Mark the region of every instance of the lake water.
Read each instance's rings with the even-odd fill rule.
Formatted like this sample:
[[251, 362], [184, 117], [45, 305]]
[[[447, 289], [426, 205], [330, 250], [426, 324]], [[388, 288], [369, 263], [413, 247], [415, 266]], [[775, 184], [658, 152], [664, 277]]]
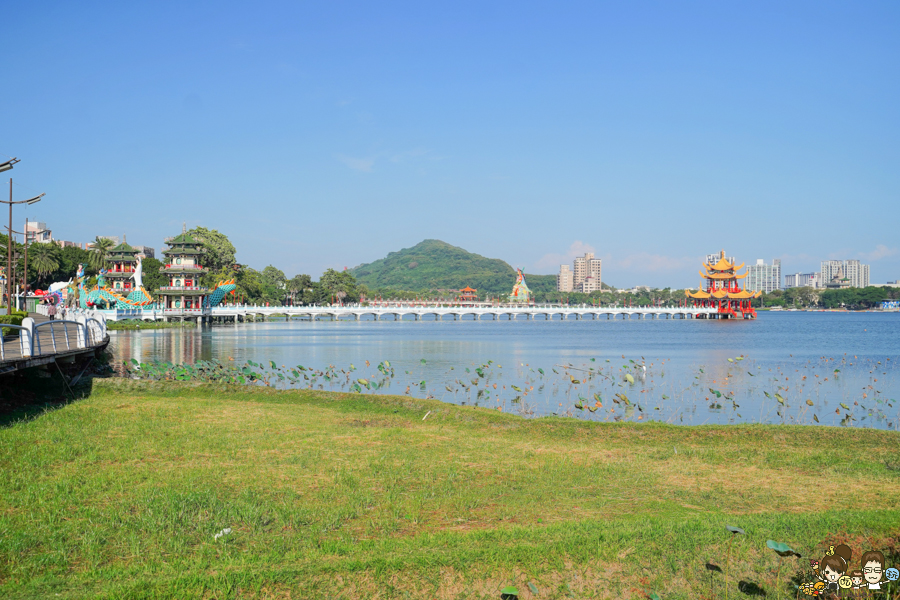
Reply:
[[[236, 366], [251, 361], [323, 371], [334, 366], [327, 381], [320, 373], [297, 386], [336, 390], [366, 389], [357, 380], [380, 383], [377, 393], [403, 394], [536, 416], [558, 414], [593, 420], [652, 420], [688, 424], [753, 422], [840, 425], [894, 429], [900, 428], [900, 383], [897, 365], [900, 360], [900, 313], [847, 313], [761, 312], [757, 321], [678, 320], [514, 321], [276, 321], [184, 329], [111, 332], [111, 347], [118, 360], [185, 362], [216, 359]], [[389, 361], [394, 377], [387, 378], [375, 368], [383, 361]]]

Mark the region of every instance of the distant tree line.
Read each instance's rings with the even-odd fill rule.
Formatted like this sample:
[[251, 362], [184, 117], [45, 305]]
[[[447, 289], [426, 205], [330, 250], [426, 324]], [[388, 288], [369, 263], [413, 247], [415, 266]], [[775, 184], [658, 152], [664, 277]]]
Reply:
[[754, 300], [754, 305], [758, 307], [810, 308], [822, 308], [829, 309], [844, 308], [852, 310], [857, 310], [875, 308], [884, 300], [893, 299], [900, 299], [900, 288], [870, 286], [863, 288], [826, 289], [816, 289], [808, 287], [789, 288], [784, 290], [778, 290], [762, 295], [758, 300]]

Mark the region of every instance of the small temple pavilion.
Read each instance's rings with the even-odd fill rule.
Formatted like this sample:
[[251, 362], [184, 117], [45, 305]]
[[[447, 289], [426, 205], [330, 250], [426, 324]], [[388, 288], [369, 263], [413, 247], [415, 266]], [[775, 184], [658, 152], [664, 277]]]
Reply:
[[106, 275], [109, 287], [118, 293], [126, 296], [133, 288], [133, 281], [132, 279], [137, 261], [136, 256], [138, 250], [128, 245], [125, 237], [123, 234], [123, 242], [110, 250], [106, 260], [109, 266]]
[[467, 286], [459, 291], [458, 289], [456, 301], [459, 303], [470, 303], [478, 301], [477, 290]]
[[159, 288], [158, 295], [163, 309], [184, 310], [201, 310], [204, 298], [209, 292], [208, 288], [201, 286], [200, 279], [208, 270], [202, 266], [200, 261], [205, 251], [200, 241], [192, 237], [183, 229], [182, 235], [166, 240], [169, 248], [162, 252], [166, 259], [166, 265], [159, 270], [167, 277], [168, 285]]
[[761, 292], [749, 292], [740, 288], [738, 280], [747, 277], [748, 273], [737, 273], [744, 267], [744, 263], [736, 267], [733, 261], [726, 258], [724, 249], [719, 259], [714, 265], [709, 262], [703, 264], [704, 269], [699, 272], [703, 279], [700, 288], [696, 293], [685, 289], [686, 296], [693, 301], [694, 305], [700, 307], [712, 307], [717, 309], [717, 314], [712, 318], [756, 318], [756, 312], [751, 305], [752, 299], [759, 297]]

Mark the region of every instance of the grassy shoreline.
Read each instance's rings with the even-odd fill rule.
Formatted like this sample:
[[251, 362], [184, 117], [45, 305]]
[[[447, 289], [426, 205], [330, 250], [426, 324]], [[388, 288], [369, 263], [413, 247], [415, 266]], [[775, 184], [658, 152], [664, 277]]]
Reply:
[[[724, 572], [729, 541], [723, 526], [732, 524], [748, 531], [732, 541], [728, 563], [729, 595], [739, 599], [752, 583], [772, 598], [794, 598], [789, 577], [838, 541], [850, 543], [856, 557], [870, 546], [884, 549], [900, 547], [900, 434], [887, 431], [822, 427], [741, 425], [684, 427], [653, 423], [597, 423], [561, 418], [526, 419], [494, 411], [412, 398], [111, 379], [94, 381], [89, 397], [0, 432], [0, 592], [5, 597], [188, 598], [499, 598], [502, 587], [516, 585], [522, 598], [644, 598], [654, 591], [661, 598], [724, 598]], [[786, 542], [804, 557], [782, 559], [764, 546], [767, 539]], [[225, 527], [233, 532], [214, 540]]]

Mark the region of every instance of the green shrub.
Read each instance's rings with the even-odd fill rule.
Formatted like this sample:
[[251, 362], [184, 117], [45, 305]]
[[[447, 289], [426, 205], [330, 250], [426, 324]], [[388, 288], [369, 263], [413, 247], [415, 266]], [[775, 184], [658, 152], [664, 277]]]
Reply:
[[[0, 315], [0, 324], [4, 324], [21, 326], [23, 320], [28, 314], [23, 314], [19, 311], [14, 311], [13, 315], [8, 315], [4, 314]], [[6, 327], [7, 328], [2, 328], [2, 335], [4, 336], [13, 334], [18, 335], [19, 330]]]

